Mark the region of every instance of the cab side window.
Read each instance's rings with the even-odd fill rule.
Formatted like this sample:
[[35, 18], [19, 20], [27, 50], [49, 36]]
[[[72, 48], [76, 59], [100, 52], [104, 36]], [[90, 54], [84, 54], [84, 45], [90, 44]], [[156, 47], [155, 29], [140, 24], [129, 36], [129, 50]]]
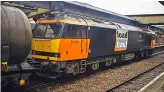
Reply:
[[87, 26], [83, 26], [81, 29], [82, 34], [82, 38], [87, 38], [88, 36], [88, 31]]
[[72, 38], [80, 38], [81, 36], [80, 26], [74, 25], [68, 25], [65, 35], [65, 37]]
[[66, 29], [64, 35], [65, 38], [87, 38], [87, 27], [86, 26], [78, 25], [71, 25], [69, 24]]

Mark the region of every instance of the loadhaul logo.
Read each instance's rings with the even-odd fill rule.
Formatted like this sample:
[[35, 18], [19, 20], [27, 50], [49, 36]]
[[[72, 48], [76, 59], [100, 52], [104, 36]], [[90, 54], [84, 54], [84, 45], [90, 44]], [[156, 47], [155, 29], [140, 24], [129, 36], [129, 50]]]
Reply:
[[124, 30], [116, 30], [116, 36], [115, 47], [115, 51], [123, 51], [127, 49], [128, 39], [128, 31]]

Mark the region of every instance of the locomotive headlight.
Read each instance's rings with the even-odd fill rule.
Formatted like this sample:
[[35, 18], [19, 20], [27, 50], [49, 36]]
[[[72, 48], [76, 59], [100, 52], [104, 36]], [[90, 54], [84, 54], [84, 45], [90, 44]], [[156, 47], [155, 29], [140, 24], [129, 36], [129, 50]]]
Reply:
[[35, 51], [32, 50], [32, 54], [35, 54]]
[[54, 56], [59, 58], [60, 57], [60, 53], [55, 53], [55, 55]]

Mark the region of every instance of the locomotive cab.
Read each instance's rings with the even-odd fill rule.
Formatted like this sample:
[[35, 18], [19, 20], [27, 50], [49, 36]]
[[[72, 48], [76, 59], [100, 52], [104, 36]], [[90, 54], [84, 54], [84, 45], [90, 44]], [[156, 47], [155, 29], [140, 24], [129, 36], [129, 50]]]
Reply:
[[45, 20], [39, 20], [36, 22], [37, 24], [34, 30], [33, 35], [34, 36], [32, 42], [32, 59], [33, 57], [34, 61], [37, 61], [43, 64], [43, 63], [46, 64], [52, 63], [55, 65], [60, 63], [64, 64], [66, 61], [70, 61], [83, 59], [87, 58], [88, 54], [89, 46], [90, 38], [89, 40], [88, 33], [89, 29], [88, 25], [84, 20], [82, 21], [78, 21], [61, 19], [55, 20], [56, 19], [49, 20], [43, 19]]

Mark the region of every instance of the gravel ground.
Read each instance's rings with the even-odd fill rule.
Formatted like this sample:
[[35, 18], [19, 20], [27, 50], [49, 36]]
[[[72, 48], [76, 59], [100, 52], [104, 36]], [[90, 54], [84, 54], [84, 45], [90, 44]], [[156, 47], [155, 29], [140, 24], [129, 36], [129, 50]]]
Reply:
[[164, 64], [162, 64], [162, 65], [154, 69], [149, 72], [144, 74], [145, 75], [140, 76], [137, 78], [129, 82], [124, 85], [119, 87], [119, 88], [113, 90], [113, 92], [136, 92], [146, 85], [147, 84], [157, 76], [161, 74], [163, 71], [164, 73]]
[[95, 73], [84, 77], [82, 76], [78, 76], [79, 78], [72, 80], [70, 80], [63, 84], [64, 83], [54, 85], [53, 87], [44, 88], [40, 89], [40, 92], [104, 92], [120, 83], [121, 83], [137, 75], [138, 74], [142, 73], [142, 72], [147, 70], [154, 66], [155, 66], [161, 63], [162, 62], [164, 62], [164, 54], [160, 54], [162, 55], [154, 56], [153, 58], [145, 59], [140, 61], [127, 64], [126, 64], [119, 66], [114, 67], [101, 71], [99, 71]]

